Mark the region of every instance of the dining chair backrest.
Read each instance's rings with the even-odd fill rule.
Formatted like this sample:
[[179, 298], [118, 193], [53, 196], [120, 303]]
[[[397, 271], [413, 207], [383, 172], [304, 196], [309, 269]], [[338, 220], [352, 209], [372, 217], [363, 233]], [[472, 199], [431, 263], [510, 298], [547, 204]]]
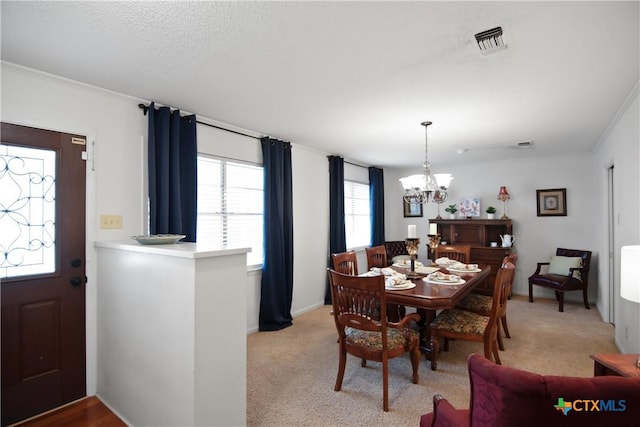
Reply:
[[489, 321], [491, 325], [497, 327], [497, 323], [502, 316], [506, 315], [507, 302], [510, 295], [512, 285], [515, 273], [515, 265], [511, 263], [506, 263], [505, 266], [501, 267], [498, 271], [494, 285], [492, 307]]
[[470, 261], [471, 245], [440, 245], [436, 248], [435, 253], [436, 259], [444, 257], [457, 261], [464, 263], [469, 263]]
[[[329, 276], [331, 285], [333, 312], [339, 335], [344, 338], [345, 328], [349, 327], [361, 330], [382, 332], [382, 347], [386, 349], [386, 302], [385, 283], [383, 275], [371, 276], [355, 276], [338, 272], [334, 270], [329, 270]], [[374, 320], [373, 313], [380, 311], [379, 319]]]
[[368, 268], [377, 267], [383, 268], [389, 266], [388, 259], [386, 249], [384, 245], [377, 246], [371, 247], [366, 247], [365, 249], [367, 260]]
[[335, 253], [331, 255], [333, 264], [333, 269], [338, 272], [345, 274], [357, 276], [359, 274], [358, 271], [357, 259], [355, 251], [347, 251], [349, 252]]
[[503, 268], [507, 263], [510, 263], [514, 265], [515, 266], [517, 259], [518, 258], [517, 253], [513, 252], [503, 258], [502, 264]]

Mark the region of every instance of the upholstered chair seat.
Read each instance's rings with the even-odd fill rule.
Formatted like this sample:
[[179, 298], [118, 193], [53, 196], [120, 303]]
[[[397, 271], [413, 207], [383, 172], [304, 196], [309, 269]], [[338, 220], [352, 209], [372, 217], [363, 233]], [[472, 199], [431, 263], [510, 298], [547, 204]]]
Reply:
[[[382, 351], [382, 333], [374, 331], [365, 331], [348, 327], [345, 328], [346, 344], [350, 344], [362, 347], [366, 347], [378, 351]], [[404, 329], [402, 330], [389, 328], [387, 331], [387, 340], [388, 350], [392, 351], [400, 349], [404, 349], [408, 351], [410, 344], [415, 340], [419, 340], [419, 333], [411, 329]]]
[[489, 317], [468, 311], [456, 309], [450, 309], [444, 311], [431, 324], [431, 329], [444, 330], [462, 334], [467, 334], [482, 335], [486, 329], [489, 322]]

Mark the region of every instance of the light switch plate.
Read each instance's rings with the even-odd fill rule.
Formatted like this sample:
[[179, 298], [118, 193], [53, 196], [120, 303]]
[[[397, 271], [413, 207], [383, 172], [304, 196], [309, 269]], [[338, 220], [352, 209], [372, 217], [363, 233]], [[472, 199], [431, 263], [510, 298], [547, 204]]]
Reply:
[[100, 229], [122, 229], [122, 215], [100, 215]]

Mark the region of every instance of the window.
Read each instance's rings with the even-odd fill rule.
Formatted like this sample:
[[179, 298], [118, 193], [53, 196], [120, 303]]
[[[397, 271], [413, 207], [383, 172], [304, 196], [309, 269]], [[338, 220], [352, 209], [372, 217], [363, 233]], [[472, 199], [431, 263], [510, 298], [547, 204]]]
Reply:
[[346, 244], [349, 249], [357, 247], [369, 246], [371, 243], [371, 229], [370, 206], [369, 185], [358, 182], [345, 180], [344, 184]]
[[0, 205], [2, 209], [0, 217], [0, 277], [7, 278], [29, 275], [52, 273], [56, 271], [56, 170], [57, 160], [55, 150], [0, 144]]
[[197, 241], [202, 242], [209, 242], [232, 246], [251, 247], [251, 251], [247, 255], [247, 265], [258, 265], [263, 263], [263, 167], [247, 163], [209, 157], [200, 155], [198, 159], [198, 195]]

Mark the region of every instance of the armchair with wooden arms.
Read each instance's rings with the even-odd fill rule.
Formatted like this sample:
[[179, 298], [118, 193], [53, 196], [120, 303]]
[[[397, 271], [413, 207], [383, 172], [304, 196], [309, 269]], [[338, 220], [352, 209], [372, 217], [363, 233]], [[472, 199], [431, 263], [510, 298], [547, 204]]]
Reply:
[[[418, 370], [421, 355], [419, 345], [419, 333], [411, 328], [411, 322], [419, 320], [418, 314], [409, 314], [396, 323], [387, 322], [385, 280], [383, 275], [371, 276], [349, 276], [328, 268], [330, 281], [334, 318], [339, 337], [339, 366], [334, 391], [341, 391], [346, 364], [347, 353], [362, 359], [361, 367], [366, 366], [366, 360], [382, 362], [383, 398], [383, 411], [389, 411], [388, 394], [388, 360], [409, 352], [412, 366], [412, 382], [417, 385], [419, 377]], [[381, 315], [378, 321], [373, 317], [377, 307], [380, 307]]]
[[553, 290], [559, 303], [559, 311], [563, 313], [564, 301], [564, 293], [568, 291], [575, 291], [582, 290], [584, 305], [586, 309], [590, 308], [588, 300], [588, 287], [589, 271], [591, 256], [591, 251], [557, 248], [556, 253], [549, 262], [538, 262], [536, 270], [529, 278], [529, 302], [533, 303], [533, 285], [539, 286]]

